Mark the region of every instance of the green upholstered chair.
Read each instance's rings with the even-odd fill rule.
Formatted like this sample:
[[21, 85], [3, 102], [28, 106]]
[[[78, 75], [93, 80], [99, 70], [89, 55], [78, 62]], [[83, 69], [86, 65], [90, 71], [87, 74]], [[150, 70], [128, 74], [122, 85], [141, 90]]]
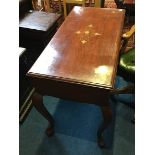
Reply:
[[[126, 32], [128, 33], [123, 34], [122, 39], [122, 45], [120, 51], [120, 60], [118, 66], [118, 75], [119, 75], [124, 78], [124, 79], [132, 82], [133, 83], [135, 82], [135, 49], [134, 47], [128, 50], [126, 50], [128, 43], [129, 39], [132, 37], [135, 32], [135, 25], [133, 25], [130, 30], [130, 31]], [[135, 91], [135, 86], [136, 85], [132, 84], [122, 88], [116, 89], [115, 89], [111, 92], [115, 94], [134, 93]]]
[[120, 64], [119, 62], [120, 69], [121, 67], [123, 71], [124, 70], [129, 73], [132, 74], [136, 73], [135, 72], [135, 48], [130, 49], [127, 53], [124, 54], [123, 53], [120, 59]]
[[[135, 92], [135, 49], [134, 47], [128, 50], [126, 50], [128, 43], [129, 40], [135, 32], [135, 26], [133, 25], [129, 31], [127, 33], [123, 34], [122, 39], [122, 44], [120, 54], [120, 60], [118, 66], [118, 74], [126, 80], [132, 82], [132, 84], [130, 84], [122, 88], [117, 88], [112, 91], [112, 94], [134, 94]], [[134, 119], [130, 120], [134, 123], [135, 121], [135, 117], [132, 118]]]
[[120, 73], [121, 71], [121, 75], [126, 79], [132, 82], [135, 82], [135, 48], [131, 48], [133, 49], [129, 49], [127, 52], [122, 54], [120, 58], [119, 67], [120, 72], [119, 70]]
[[133, 49], [130, 49], [124, 53], [122, 55], [121, 53], [119, 64], [119, 69], [118, 73], [123, 77], [129, 81], [133, 82], [134, 84], [135, 80], [135, 48], [131, 48]]

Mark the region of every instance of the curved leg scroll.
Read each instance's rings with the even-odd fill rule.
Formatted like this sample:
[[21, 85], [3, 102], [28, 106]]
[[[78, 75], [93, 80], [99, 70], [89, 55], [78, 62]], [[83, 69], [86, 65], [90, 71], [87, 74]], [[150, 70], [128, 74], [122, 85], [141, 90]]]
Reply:
[[43, 96], [38, 93], [35, 92], [32, 97], [32, 101], [34, 106], [39, 113], [45, 118], [48, 120], [49, 124], [48, 129], [47, 127], [46, 132], [47, 136], [52, 136], [54, 133], [54, 120], [52, 116], [47, 110], [43, 103]]
[[107, 105], [107, 106], [100, 107], [102, 108], [102, 111], [104, 119], [101, 125], [98, 130], [97, 134], [98, 142], [99, 147], [103, 148], [107, 147], [106, 146], [103, 136], [103, 133], [106, 128], [107, 128], [110, 123], [112, 119], [112, 111], [111, 107]]

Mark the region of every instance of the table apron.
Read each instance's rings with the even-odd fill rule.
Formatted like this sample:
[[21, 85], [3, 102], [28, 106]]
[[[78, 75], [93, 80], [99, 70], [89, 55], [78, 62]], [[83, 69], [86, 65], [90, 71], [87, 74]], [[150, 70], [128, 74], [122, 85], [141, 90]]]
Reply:
[[31, 81], [36, 91], [37, 92], [42, 95], [52, 96], [60, 98], [69, 100], [73, 100], [81, 102], [85, 102], [95, 104], [101, 106], [105, 106], [109, 103], [107, 102], [109, 99], [109, 90], [103, 89], [105, 88], [93, 87], [89, 85], [85, 85], [74, 83], [70, 83], [63, 81], [58, 81], [41, 78], [32, 78], [31, 76]]

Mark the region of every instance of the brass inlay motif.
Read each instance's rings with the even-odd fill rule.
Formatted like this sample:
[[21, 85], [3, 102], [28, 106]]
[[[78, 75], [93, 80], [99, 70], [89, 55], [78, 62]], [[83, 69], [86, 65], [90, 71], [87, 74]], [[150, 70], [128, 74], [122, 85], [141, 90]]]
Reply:
[[80, 31], [76, 31], [76, 34], [80, 34], [81, 32]]
[[88, 41], [85, 40], [82, 40], [81, 43], [84, 44]]
[[93, 27], [93, 25], [91, 24], [89, 25], [87, 26], [89, 27]]
[[91, 38], [92, 39], [94, 37], [100, 36], [103, 35], [97, 32], [95, 32], [95, 29], [94, 29], [92, 24], [87, 25], [89, 26], [85, 26], [83, 30], [79, 30], [75, 32], [78, 36], [79, 34], [80, 40], [80, 42], [83, 44], [85, 44], [89, 42]]
[[88, 31], [83, 32], [86, 34], [87, 34], [91, 33]]
[[94, 33], [95, 36], [100, 36], [102, 34], [97, 33]]

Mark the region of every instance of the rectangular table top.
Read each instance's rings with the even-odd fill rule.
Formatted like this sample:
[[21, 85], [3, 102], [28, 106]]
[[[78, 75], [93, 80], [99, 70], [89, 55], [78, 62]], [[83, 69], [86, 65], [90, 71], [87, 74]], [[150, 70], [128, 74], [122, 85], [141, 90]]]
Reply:
[[27, 75], [34, 78], [43, 78], [48, 79], [65, 81], [78, 83], [83, 84], [88, 84], [94, 86], [113, 88], [116, 73], [120, 43], [124, 21], [124, 15], [125, 13], [123, 9], [98, 8], [88, 7], [81, 7], [75, 6], [71, 12], [65, 20], [52, 39], [30, 70]]

